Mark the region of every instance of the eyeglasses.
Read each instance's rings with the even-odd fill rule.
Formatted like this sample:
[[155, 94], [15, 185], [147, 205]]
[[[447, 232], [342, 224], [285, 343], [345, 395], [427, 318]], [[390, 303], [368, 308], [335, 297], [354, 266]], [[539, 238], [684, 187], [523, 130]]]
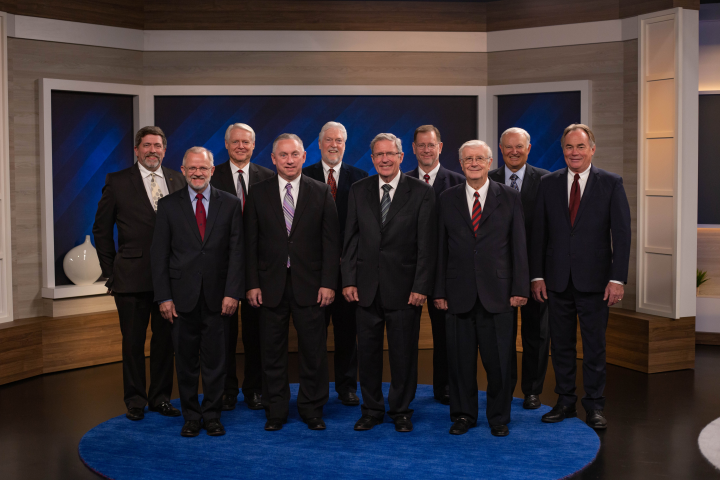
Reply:
[[416, 147], [421, 150], [423, 150], [427, 147], [430, 150], [435, 150], [438, 146], [438, 144], [433, 143], [429, 143], [427, 144], [416, 144]]
[[280, 152], [276, 154], [272, 154], [275, 156], [280, 159], [286, 160], [289, 156], [296, 160], [302, 157], [302, 153], [300, 152], [295, 151], [288, 155], [286, 152]]
[[211, 170], [211, 168], [205, 167], [185, 167], [185, 170], [189, 172], [191, 174], [193, 174], [198, 171], [203, 174], [205, 174]]
[[463, 162], [467, 164], [482, 164], [492, 159], [492, 157], [485, 157], [483, 156], [471, 157], [467, 157], [463, 158]]
[[372, 154], [373, 157], [377, 158], [381, 158], [386, 155], [389, 159], [393, 159], [399, 155], [400, 155], [400, 152], [380, 152]]

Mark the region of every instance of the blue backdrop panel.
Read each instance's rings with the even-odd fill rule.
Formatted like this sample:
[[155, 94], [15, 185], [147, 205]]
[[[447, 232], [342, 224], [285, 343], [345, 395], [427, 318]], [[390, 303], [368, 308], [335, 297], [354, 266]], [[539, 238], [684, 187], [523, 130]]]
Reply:
[[53, 203], [55, 279], [56, 285], [68, 285], [73, 283], [65, 276], [62, 265], [63, 258], [70, 249], [84, 241], [86, 235], [91, 235], [95, 215], [107, 173], [119, 171], [132, 165], [134, 160], [133, 145], [133, 96], [59, 91], [53, 91], [51, 96]]
[[[511, 127], [519, 127], [524, 129], [530, 134], [532, 146], [528, 161], [531, 165], [553, 171], [566, 167], [560, 142], [564, 130], [569, 124], [580, 123], [581, 115], [581, 91], [571, 91], [569, 92], [559, 92], [505, 95], [498, 96], [498, 135]], [[498, 165], [503, 166], [502, 152], [498, 152], [496, 156], [498, 160]]]
[[415, 128], [424, 124], [432, 124], [439, 128], [444, 145], [441, 161], [447, 168], [460, 172], [457, 151], [460, 145], [468, 140], [477, 138], [477, 97], [473, 96], [155, 96], [155, 123], [165, 131], [168, 138], [168, 149], [164, 164], [179, 171], [184, 151], [193, 146], [203, 146], [213, 152], [216, 164], [227, 161], [228, 155], [224, 143], [225, 130], [230, 124], [240, 122], [250, 125], [256, 131], [256, 145], [252, 162], [274, 169], [270, 156], [273, 140], [282, 133], [295, 133], [303, 140], [307, 154], [306, 166], [319, 161], [318, 136], [321, 128], [328, 120], [342, 123], [348, 131], [348, 139], [343, 161], [375, 174], [370, 157], [369, 143], [378, 132], [392, 133], [401, 138], [406, 155], [401, 168], [404, 172], [416, 168], [417, 164], [411, 145]]

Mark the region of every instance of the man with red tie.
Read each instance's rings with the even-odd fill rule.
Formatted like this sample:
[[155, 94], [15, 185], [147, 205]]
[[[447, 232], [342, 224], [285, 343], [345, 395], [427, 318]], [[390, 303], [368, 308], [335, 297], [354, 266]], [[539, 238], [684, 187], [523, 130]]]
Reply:
[[542, 177], [536, 202], [530, 256], [531, 291], [537, 302], [548, 301], [552, 360], [555, 373], [558, 401], [553, 409], [542, 417], [543, 422], [556, 423], [576, 416], [576, 331], [579, 318], [583, 349], [583, 380], [585, 395], [582, 400], [588, 425], [596, 429], [606, 429], [607, 421], [604, 415], [606, 371], [605, 335], [610, 307], [622, 299], [627, 278], [631, 241], [631, 222], [629, 206], [621, 176], [593, 167], [592, 159], [596, 149], [594, 134], [585, 124], [572, 124], [565, 129], [561, 141], [567, 168]]

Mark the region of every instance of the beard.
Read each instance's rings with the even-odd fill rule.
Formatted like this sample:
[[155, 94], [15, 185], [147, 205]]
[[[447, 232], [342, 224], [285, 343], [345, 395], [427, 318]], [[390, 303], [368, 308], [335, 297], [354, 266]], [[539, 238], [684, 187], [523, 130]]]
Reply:
[[160, 165], [160, 158], [156, 155], [151, 154], [144, 156], [142, 160], [141, 159], [141, 164], [150, 170], [156, 170]]

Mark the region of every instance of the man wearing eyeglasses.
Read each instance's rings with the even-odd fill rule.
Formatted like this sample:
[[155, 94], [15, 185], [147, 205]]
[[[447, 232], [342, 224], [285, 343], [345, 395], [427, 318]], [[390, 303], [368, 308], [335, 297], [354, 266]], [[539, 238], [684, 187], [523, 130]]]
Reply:
[[[447, 169], [440, 164], [440, 156], [443, 146], [439, 130], [432, 125], [422, 125], [414, 131], [413, 151], [418, 161], [418, 168], [407, 173], [408, 177], [419, 178], [432, 186], [436, 196], [436, 201], [441, 193], [453, 186], [464, 183], [465, 179], [463, 175]], [[431, 323], [433, 342], [433, 390], [435, 399], [445, 405], [449, 404], [448, 368], [445, 326], [445, 312], [435, 308], [434, 303], [431, 298], [427, 303]]]
[[477, 356], [479, 351], [488, 379], [486, 413], [492, 436], [508, 436], [512, 397], [511, 356], [515, 354], [513, 331], [513, 308], [525, 305], [530, 291], [525, 229], [520, 194], [512, 188], [489, 179], [488, 172], [492, 163], [492, 151], [484, 141], [472, 140], [462, 145], [459, 151], [466, 182], [446, 190], [439, 199], [439, 249], [434, 294], [436, 307], [447, 312], [446, 323], [449, 369], [451, 427], [449, 434], [461, 435], [476, 426], [478, 413]]
[[[225, 146], [228, 152], [229, 160], [217, 166], [211, 178], [211, 186], [236, 196], [241, 200], [244, 209], [252, 186], [275, 175], [272, 170], [250, 162], [255, 146], [255, 132], [249, 125], [242, 123], [233, 123], [227, 129], [225, 135]], [[259, 325], [259, 313], [257, 309], [252, 308], [247, 300], [243, 299], [240, 306], [240, 317], [244, 355], [244, 376], [242, 388], [245, 403], [253, 410], [261, 409], [262, 376]], [[227, 346], [226, 361], [227, 368], [223, 401], [223, 411], [235, 409], [239, 392], [239, 385], [236, 368], [236, 352], [238, 336], [238, 323], [236, 318], [227, 322], [228, 330], [226, 337]]]
[[422, 306], [431, 292], [436, 259], [437, 219], [435, 211], [435, 196], [431, 185], [399, 172], [403, 157], [401, 140], [392, 134], [380, 133], [370, 143], [373, 163], [378, 174], [355, 183], [350, 190], [345, 240], [341, 265], [345, 299], [350, 302], [358, 302], [357, 321], [359, 375], [363, 401], [362, 416], [355, 424], [355, 430], [369, 430], [384, 420], [385, 410], [382, 382], [384, 333], [386, 328], [392, 379], [389, 394], [389, 414], [398, 432], [413, 431], [411, 402], [414, 398], [417, 386], [418, 340]]

